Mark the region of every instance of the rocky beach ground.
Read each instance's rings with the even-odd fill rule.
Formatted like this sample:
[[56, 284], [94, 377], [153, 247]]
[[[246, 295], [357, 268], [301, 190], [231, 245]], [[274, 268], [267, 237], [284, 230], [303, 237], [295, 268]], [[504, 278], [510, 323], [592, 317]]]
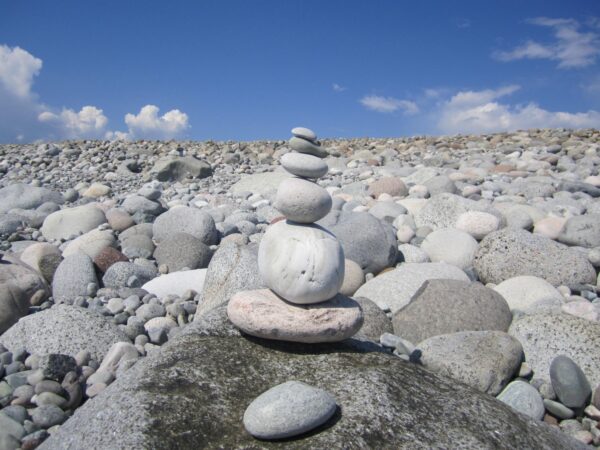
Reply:
[[0, 145], [0, 437], [0, 449], [187, 448], [600, 448], [600, 171], [600, 131], [554, 129], [483, 135], [316, 141], [307, 129], [289, 141], [232, 142], [76, 141], [22, 145]]

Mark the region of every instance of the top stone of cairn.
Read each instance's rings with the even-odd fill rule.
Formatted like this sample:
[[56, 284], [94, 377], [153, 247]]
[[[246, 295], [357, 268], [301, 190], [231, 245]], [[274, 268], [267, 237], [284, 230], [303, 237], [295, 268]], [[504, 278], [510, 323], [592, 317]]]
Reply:
[[303, 127], [296, 127], [291, 130], [291, 132], [293, 136], [305, 139], [310, 141], [315, 142], [317, 138], [316, 134], [311, 130], [307, 128]]

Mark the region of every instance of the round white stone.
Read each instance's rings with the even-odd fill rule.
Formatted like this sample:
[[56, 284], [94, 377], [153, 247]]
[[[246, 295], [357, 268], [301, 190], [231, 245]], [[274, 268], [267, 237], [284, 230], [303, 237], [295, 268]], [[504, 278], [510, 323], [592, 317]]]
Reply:
[[341, 246], [335, 237], [327, 230], [317, 225], [303, 225], [280, 221], [269, 227], [263, 237], [259, 248], [258, 261], [259, 272], [267, 286], [284, 299], [296, 304], [310, 304], [325, 301], [335, 296], [341, 288], [344, 278], [344, 254]]
[[303, 127], [296, 127], [291, 130], [291, 132], [294, 136], [310, 140], [311, 141], [315, 141], [317, 138], [316, 134], [311, 130], [307, 128]]
[[293, 152], [284, 154], [281, 158], [281, 164], [286, 170], [294, 175], [305, 178], [319, 178], [326, 174], [328, 170], [327, 164], [321, 159], [312, 155]]
[[443, 228], [434, 231], [428, 235], [422, 243], [421, 248], [429, 257], [432, 262], [444, 262], [458, 267], [463, 270], [472, 267], [475, 254], [478, 248], [478, 243], [471, 235], [463, 231], [452, 228]]
[[325, 189], [313, 182], [300, 178], [290, 178], [283, 181], [279, 186], [273, 206], [277, 209], [289, 220], [300, 223], [313, 223], [324, 217], [331, 210], [332, 204], [332, 200], [329, 194]]
[[500, 225], [500, 219], [492, 214], [481, 211], [467, 211], [458, 217], [455, 225], [457, 229], [468, 233], [476, 239], [481, 240], [488, 234], [499, 229]]

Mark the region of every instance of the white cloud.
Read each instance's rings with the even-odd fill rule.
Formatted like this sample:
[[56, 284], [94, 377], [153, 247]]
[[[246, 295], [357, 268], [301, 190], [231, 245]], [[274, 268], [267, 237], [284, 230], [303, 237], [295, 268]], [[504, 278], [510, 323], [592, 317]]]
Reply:
[[84, 106], [79, 112], [69, 109], [64, 109], [58, 114], [49, 111], [45, 111], [39, 114], [38, 118], [40, 122], [51, 123], [58, 129], [60, 134], [69, 139], [77, 139], [82, 137], [95, 138], [99, 138], [104, 135], [106, 126], [109, 122], [102, 110], [92, 106]]
[[469, 19], [465, 18], [461, 18], [456, 21], [456, 24], [457, 28], [461, 29], [465, 29], [470, 27], [471, 26], [471, 22]]
[[385, 113], [391, 113], [400, 110], [407, 115], [413, 115], [418, 113], [419, 109], [416, 103], [411, 101], [398, 99], [391, 97], [385, 97], [374, 95], [366, 96], [360, 99], [360, 103], [368, 109], [378, 112]]
[[137, 115], [129, 113], [125, 115], [125, 122], [128, 128], [127, 132], [116, 131], [107, 133], [106, 136], [110, 139], [125, 139], [129, 140], [136, 139], [170, 139], [179, 136], [189, 128], [188, 115], [177, 109], [170, 110], [161, 116], [158, 115], [159, 109], [157, 106], [148, 104], [142, 107]]
[[335, 92], [342, 92], [346, 90], [347, 90], [347, 88], [336, 83], [333, 83], [332, 87]]
[[485, 133], [533, 128], [553, 128], [557, 127], [574, 128], [595, 128], [600, 127], [600, 112], [592, 110], [585, 112], [574, 113], [546, 110], [533, 103], [529, 103], [525, 105], [514, 105], [498, 102], [497, 100], [518, 90], [518, 86], [513, 85], [494, 90], [490, 89], [479, 91], [462, 91], [457, 93], [441, 105], [437, 126], [440, 132], [449, 134], [462, 133]]
[[[594, 31], [582, 32], [580, 23], [573, 19], [538, 17], [528, 20], [530, 24], [551, 28], [555, 38], [553, 42], [545, 43], [529, 40], [510, 51], [502, 51], [496, 52], [492, 55], [501, 61], [510, 61], [522, 59], [546, 59], [558, 61], [558, 68], [579, 68], [593, 65], [600, 54], [600, 36]], [[587, 26], [592, 26], [589, 21]]]
[[31, 96], [31, 88], [34, 77], [38, 75], [42, 65], [42, 60], [35, 57], [26, 51], [18, 47], [11, 48], [5, 45], [0, 45], [0, 82], [5, 90], [17, 97], [24, 98]]

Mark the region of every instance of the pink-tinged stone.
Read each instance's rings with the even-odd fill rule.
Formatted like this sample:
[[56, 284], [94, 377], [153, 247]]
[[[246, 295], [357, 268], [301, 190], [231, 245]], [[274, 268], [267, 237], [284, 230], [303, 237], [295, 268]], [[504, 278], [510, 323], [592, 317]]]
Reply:
[[563, 312], [585, 319], [593, 321], [600, 321], [600, 308], [590, 302], [586, 300], [576, 301], [563, 304], [561, 308]]
[[568, 219], [561, 217], [548, 216], [536, 222], [534, 228], [533, 232], [537, 234], [541, 234], [551, 239], [556, 240], [560, 234], [566, 223]]
[[363, 313], [358, 303], [350, 298], [339, 294], [329, 300], [317, 304], [305, 305], [292, 304], [285, 301], [268, 289], [257, 290], [240, 292], [232, 296], [227, 308], [227, 314], [232, 323], [243, 332], [257, 337], [275, 340], [308, 343], [337, 342], [349, 338], [359, 331], [363, 323]]

